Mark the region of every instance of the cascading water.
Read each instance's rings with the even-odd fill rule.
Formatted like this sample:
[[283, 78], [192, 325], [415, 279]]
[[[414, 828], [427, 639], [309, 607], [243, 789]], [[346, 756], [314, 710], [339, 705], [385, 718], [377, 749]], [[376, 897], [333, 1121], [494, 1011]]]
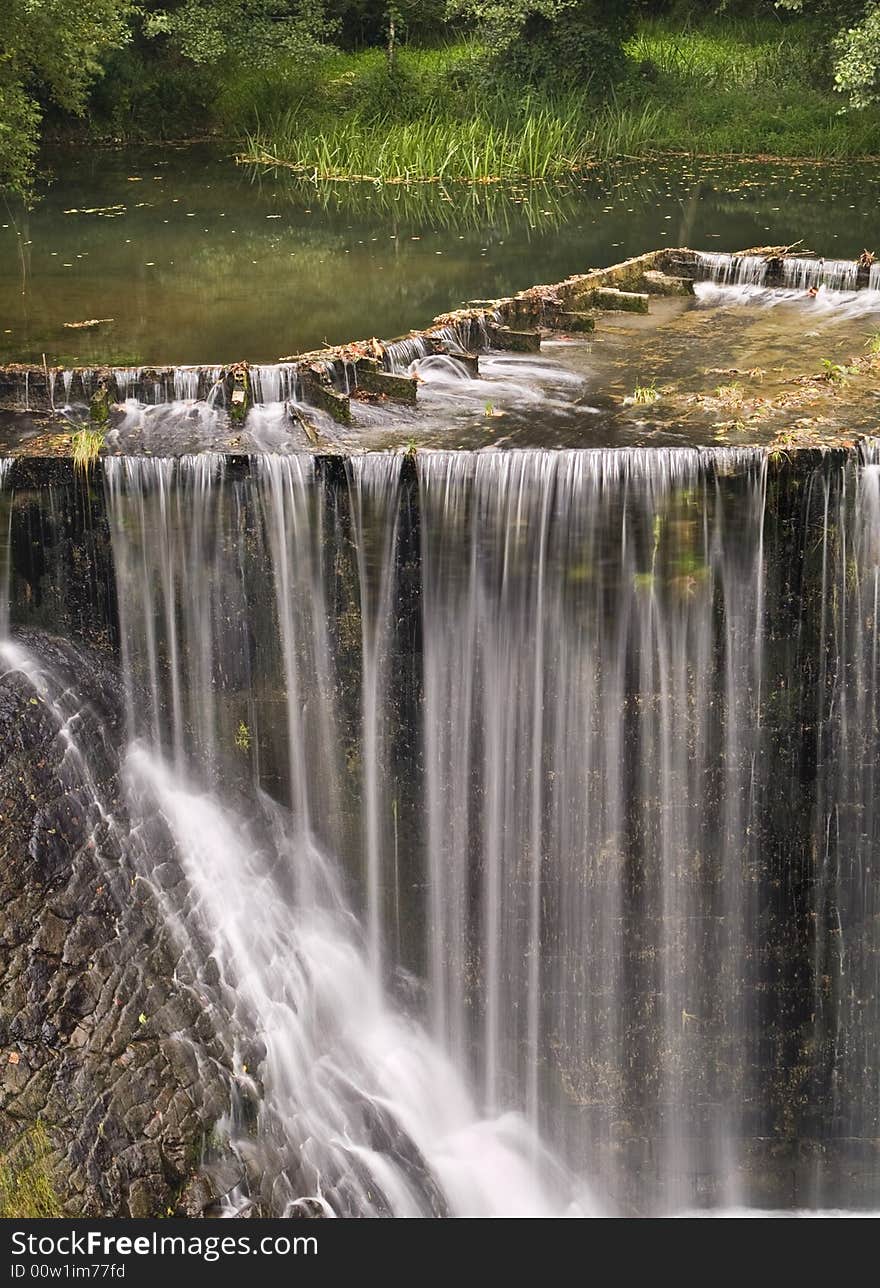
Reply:
[[290, 400], [297, 401], [300, 396], [299, 383], [295, 366], [291, 364], [267, 364], [250, 366], [249, 375], [254, 402], [261, 404], [276, 404]]
[[[444, 352], [454, 357], [456, 353], [465, 354], [484, 350], [492, 346], [487, 316], [481, 313], [432, 330], [430, 336], [413, 334], [385, 345], [385, 359], [390, 371], [399, 374], [407, 374], [415, 364], [438, 353], [438, 344]], [[495, 320], [500, 322], [500, 315], [492, 314]]]
[[733, 255], [721, 252], [699, 252], [697, 258], [698, 264], [704, 269], [711, 280], [722, 285], [755, 286], [763, 285], [766, 280], [768, 271], [768, 261], [765, 256], [753, 255]]
[[716, 252], [698, 252], [697, 263], [705, 278], [697, 284], [697, 293], [704, 301], [718, 303], [718, 291], [746, 301], [758, 299], [768, 303], [777, 303], [806, 295], [819, 296], [828, 307], [842, 307], [855, 316], [880, 310], [880, 267], [874, 263], [864, 267], [860, 261], [830, 258], [815, 258], [789, 255], [775, 259], [767, 255], [733, 255]]
[[785, 285], [797, 290], [804, 290], [825, 285], [831, 290], [844, 291], [853, 291], [857, 289], [859, 273], [858, 261], [835, 259], [812, 259], [801, 257], [786, 257], [782, 262], [782, 277]]
[[[429, 830], [431, 989], [437, 1029], [460, 1057], [469, 1052], [488, 1104], [526, 1103], [533, 1120], [571, 1147], [569, 1161], [596, 1160], [599, 1143], [571, 1130], [572, 1104], [590, 1105], [588, 1133], [632, 1112], [633, 1076], [662, 1116], [654, 1130], [665, 1136], [660, 1190], [672, 1208], [688, 1198], [682, 1182], [694, 1165], [686, 1122], [699, 1067], [700, 1027], [724, 1012], [729, 1038], [745, 1036], [732, 983], [743, 975], [748, 891], [739, 874], [749, 866], [754, 825], [750, 783], [759, 749], [764, 461], [761, 453], [648, 452], [427, 454], [420, 459], [424, 506], [425, 683]], [[716, 1177], [733, 1173], [726, 1152], [737, 1134], [729, 1099], [718, 1082], [710, 1091], [718, 1101], [704, 1163]], [[724, 874], [714, 894], [724, 929], [696, 952], [688, 929], [707, 915], [691, 868], [709, 863]], [[744, 480], [725, 504], [718, 476], [738, 470]], [[633, 932], [644, 938], [644, 962], [635, 969], [627, 939]], [[729, 524], [741, 534], [735, 551], [724, 539]], [[714, 774], [722, 777], [713, 802], [704, 793]], [[640, 1003], [633, 997], [633, 969], [642, 975]]]
[[0, 640], [7, 638], [9, 631], [9, 589], [11, 557], [11, 534], [12, 512], [6, 485], [13, 463], [12, 458], [0, 458]]
[[[704, 1208], [878, 1206], [878, 899], [873, 859], [880, 837], [878, 618], [880, 603], [880, 466], [874, 444], [853, 453], [771, 463], [760, 450], [639, 449], [366, 455], [342, 462], [288, 454], [250, 460], [117, 458], [104, 462], [129, 732], [126, 757], [131, 863], [156, 887], [183, 963], [228, 1039], [234, 1086], [223, 1125], [245, 1173], [228, 1206], [296, 1213], [308, 1197], [335, 1214], [538, 1213], [603, 1210], [638, 1213]], [[153, 871], [170, 842], [185, 881], [166, 886]]]
[[[235, 1032], [255, 1034], [263, 1051], [259, 1071], [263, 1092], [258, 1141], [249, 1140], [234, 1116], [228, 1128], [242, 1156], [259, 1155], [263, 1202], [276, 1211], [292, 1211], [305, 1195], [339, 1214], [551, 1213], [572, 1202], [569, 1183], [515, 1113], [481, 1122], [458, 1074], [441, 1050], [387, 1000], [378, 899], [381, 800], [385, 787], [381, 727], [387, 671], [382, 645], [395, 539], [381, 535], [394, 520], [399, 458], [377, 458], [372, 469], [352, 463], [353, 524], [360, 544], [359, 577], [363, 638], [363, 803], [369, 896], [366, 946], [345, 896], [343, 875], [328, 853], [345, 807], [328, 608], [323, 577], [321, 501], [310, 459], [269, 457], [258, 466], [256, 512], [237, 489], [227, 496], [217, 461], [204, 457], [179, 462], [115, 460], [106, 464], [132, 736], [126, 768], [133, 811], [148, 831], [157, 816], [173, 838], [189, 888], [184, 905], [169, 910], [169, 919], [195, 959], [203, 942], [211, 946]], [[239, 807], [230, 805], [237, 742], [261, 738], [261, 705], [271, 712], [280, 681], [285, 727], [269, 727], [286, 767], [285, 810], [238, 781]], [[376, 564], [364, 554], [369, 529], [380, 533]], [[255, 572], [270, 564], [271, 590]]]

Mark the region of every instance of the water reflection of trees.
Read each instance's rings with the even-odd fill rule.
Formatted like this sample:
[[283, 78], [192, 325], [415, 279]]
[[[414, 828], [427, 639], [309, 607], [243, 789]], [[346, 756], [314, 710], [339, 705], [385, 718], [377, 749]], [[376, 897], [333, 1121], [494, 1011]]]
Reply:
[[315, 182], [283, 170], [248, 167], [253, 183], [260, 188], [269, 173], [272, 177], [273, 194], [282, 192], [293, 205], [305, 205], [329, 215], [342, 214], [365, 221], [418, 226], [430, 225], [445, 232], [477, 231], [487, 226], [506, 232], [535, 230], [546, 231], [563, 226], [582, 206], [585, 192], [580, 185], [512, 184], [479, 185], [430, 183], [404, 184], [343, 183]]
[[[551, 184], [389, 184], [316, 182], [284, 170], [250, 166], [245, 169], [252, 184], [296, 205], [318, 210], [329, 217], [344, 216], [383, 225], [430, 227], [453, 233], [473, 232], [489, 227], [502, 234], [519, 233], [526, 241], [531, 233], [546, 234], [624, 200], [649, 211], [672, 201], [693, 215], [699, 207], [733, 219], [772, 218], [782, 213], [787, 223], [825, 249], [841, 228], [841, 210], [837, 201], [817, 201], [817, 172], [813, 165], [726, 161], [660, 157], [656, 160], [598, 166], [576, 182], [562, 181]], [[853, 222], [870, 219], [880, 181], [875, 170], [867, 166], [829, 165], [822, 168], [821, 188], [836, 190], [840, 201], [855, 208]]]
[[[670, 158], [596, 167], [575, 183], [489, 185], [312, 183], [289, 172], [238, 167], [214, 150], [197, 149], [140, 165], [128, 151], [104, 159], [105, 169], [82, 166], [32, 211], [8, 210], [0, 237], [0, 310], [6, 318], [0, 342], [2, 359], [94, 362], [211, 360], [246, 354], [257, 359], [369, 333], [395, 334], [467, 299], [501, 295], [665, 244], [726, 249], [800, 239], [816, 253], [852, 256], [873, 243], [880, 176], [865, 166], [800, 166]], [[92, 334], [67, 331], [63, 323], [107, 315], [117, 322]], [[108, 219], [87, 209], [125, 202], [124, 217]]]

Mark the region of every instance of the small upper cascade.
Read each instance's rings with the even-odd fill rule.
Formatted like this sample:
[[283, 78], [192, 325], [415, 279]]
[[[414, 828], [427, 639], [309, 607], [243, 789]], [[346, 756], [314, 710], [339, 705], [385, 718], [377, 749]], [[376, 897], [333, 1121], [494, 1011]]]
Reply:
[[175, 401], [195, 401], [199, 398], [200, 372], [198, 368], [188, 367], [178, 367], [174, 369], [173, 381], [174, 395]]
[[[127, 367], [64, 369], [52, 374], [50, 394], [52, 403], [56, 408], [86, 406], [102, 386], [108, 389], [111, 401], [122, 403], [133, 402], [144, 408], [160, 408], [182, 403], [205, 403], [209, 407], [226, 405], [235, 370], [221, 365], [161, 368]], [[294, 362], [251, 365], [247, 368], [252, 403], [269, 405], [289, 401], [298, 402], [303, 398], [302, 382]], [[30, 403], [30, 372], [26, 370], [21, 376], [22, 400], [28, 410]], [[344, 376], [344, 383], [356, 386], [353, 370]], [[328, 364], [328, 371], [332, 375], [332, 364]]]
[[471, 382], [472, 376], [466, 365], [458, 358], [450, 354], [431, 354], [412, 363], [405, 373], [409, 375], [417, 374], [423, 383], [445, 383], [450, 380]]
[[722, 285], [764, 285], [768, 272], [768, 261], [765, 256], [755, 255], [734, 255], [718, 252], [697, 252], [697, 264], [704, 269], [711, 280]]
[[782, 262], [782, 278], [785, 286], [801, 290], [816, 289], [821, 286], [840, 291], [854, 291], [858, 288], [859, 266], [856, 260], [834, 259], [813, 259], [805, 257], [786, 257]]
[[255, 403], [265, 405], [288, 401], [301, 401], [302, 393], [295, 365], [290, 363], [252, 365], [249, 370], [252, 397]]
[[773, 287], [790, 290], [815, 291], [822, 287], [832, 291], [852, 292], [862, 288], [880, 290], [880, 266], [873, 264], [866, 266], [860, 260], [775, 254], [729, 254], [718, 252], [697, 252], [696, 262], [707, 278], [718, 285], [744, 287]]
[[391, 373], [396, 374], [406, 374], [412, 364], [430, 355], [433, 350], [427, 339], [423, 336], [411, 336], [390, 343], [385, 346], [385, 354]]
[[411, 335], [384, 345], [385, 358], [391, 374], [408, 374], [414, 363], [437, 353], [466, 356], [492, 347], [491, 326], [500, 322], [500, 315], [496, 312], [489, 315], [482, 313], [462, 317], [457, 320], [431, 329], [428, 333]]

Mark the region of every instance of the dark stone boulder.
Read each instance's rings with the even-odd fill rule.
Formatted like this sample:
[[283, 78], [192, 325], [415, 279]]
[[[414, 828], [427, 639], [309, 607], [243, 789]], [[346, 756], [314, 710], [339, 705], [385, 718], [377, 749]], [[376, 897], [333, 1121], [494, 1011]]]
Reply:
[[36, 632], [23, 632], [12, 647], [27, 649], [24, 671], [0, 649], [0, 1154], [9, 1163], [22, 1139], [39, 1124], [50, 1146], [46, 1164], [60, 1209], [70, 1215], [139, 1217], [202, 1212], [216, 1195], [201, 1167], [203, 1145], [229, 1104], [229, 1075], [222, 1042], [213, 1035], [211, 999], [175, 980], [176, 955], [150, 884], [129, 866], [125, 844], [128, 822], [119, 784], [120, 704], [116, 672], [101, 656]]

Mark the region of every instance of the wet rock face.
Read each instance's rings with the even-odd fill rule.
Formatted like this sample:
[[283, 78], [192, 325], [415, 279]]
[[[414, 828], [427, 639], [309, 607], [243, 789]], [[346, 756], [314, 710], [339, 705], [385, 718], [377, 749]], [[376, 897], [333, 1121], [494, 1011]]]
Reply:
[[[94, 652], [85, 653], [39, 632], [22, 633], [12, 646], [0, 646], [0, 1154], [6, 1154], [33, 1124], [41, 1120], [53, 1148], [48, 1164], [60, 1205], [68, 1214], [137, 1217], [182, 1212], [197, 1214], [213, 1195], [199, 1169], [204, 1141], [229, 1104], [227, 1062], [221, 1042], [213, 1035], [208, 998], [175, 982], [176, 953], [148, 884], [127, 866], [123, 843], [127, 825], [116, 754], [120, 715], [116, 675]], [[86, 684], [92, 705], [83, 709], [76, 693]], [[80, 758], [79, 748], [88, 748], [88, 762]]]

